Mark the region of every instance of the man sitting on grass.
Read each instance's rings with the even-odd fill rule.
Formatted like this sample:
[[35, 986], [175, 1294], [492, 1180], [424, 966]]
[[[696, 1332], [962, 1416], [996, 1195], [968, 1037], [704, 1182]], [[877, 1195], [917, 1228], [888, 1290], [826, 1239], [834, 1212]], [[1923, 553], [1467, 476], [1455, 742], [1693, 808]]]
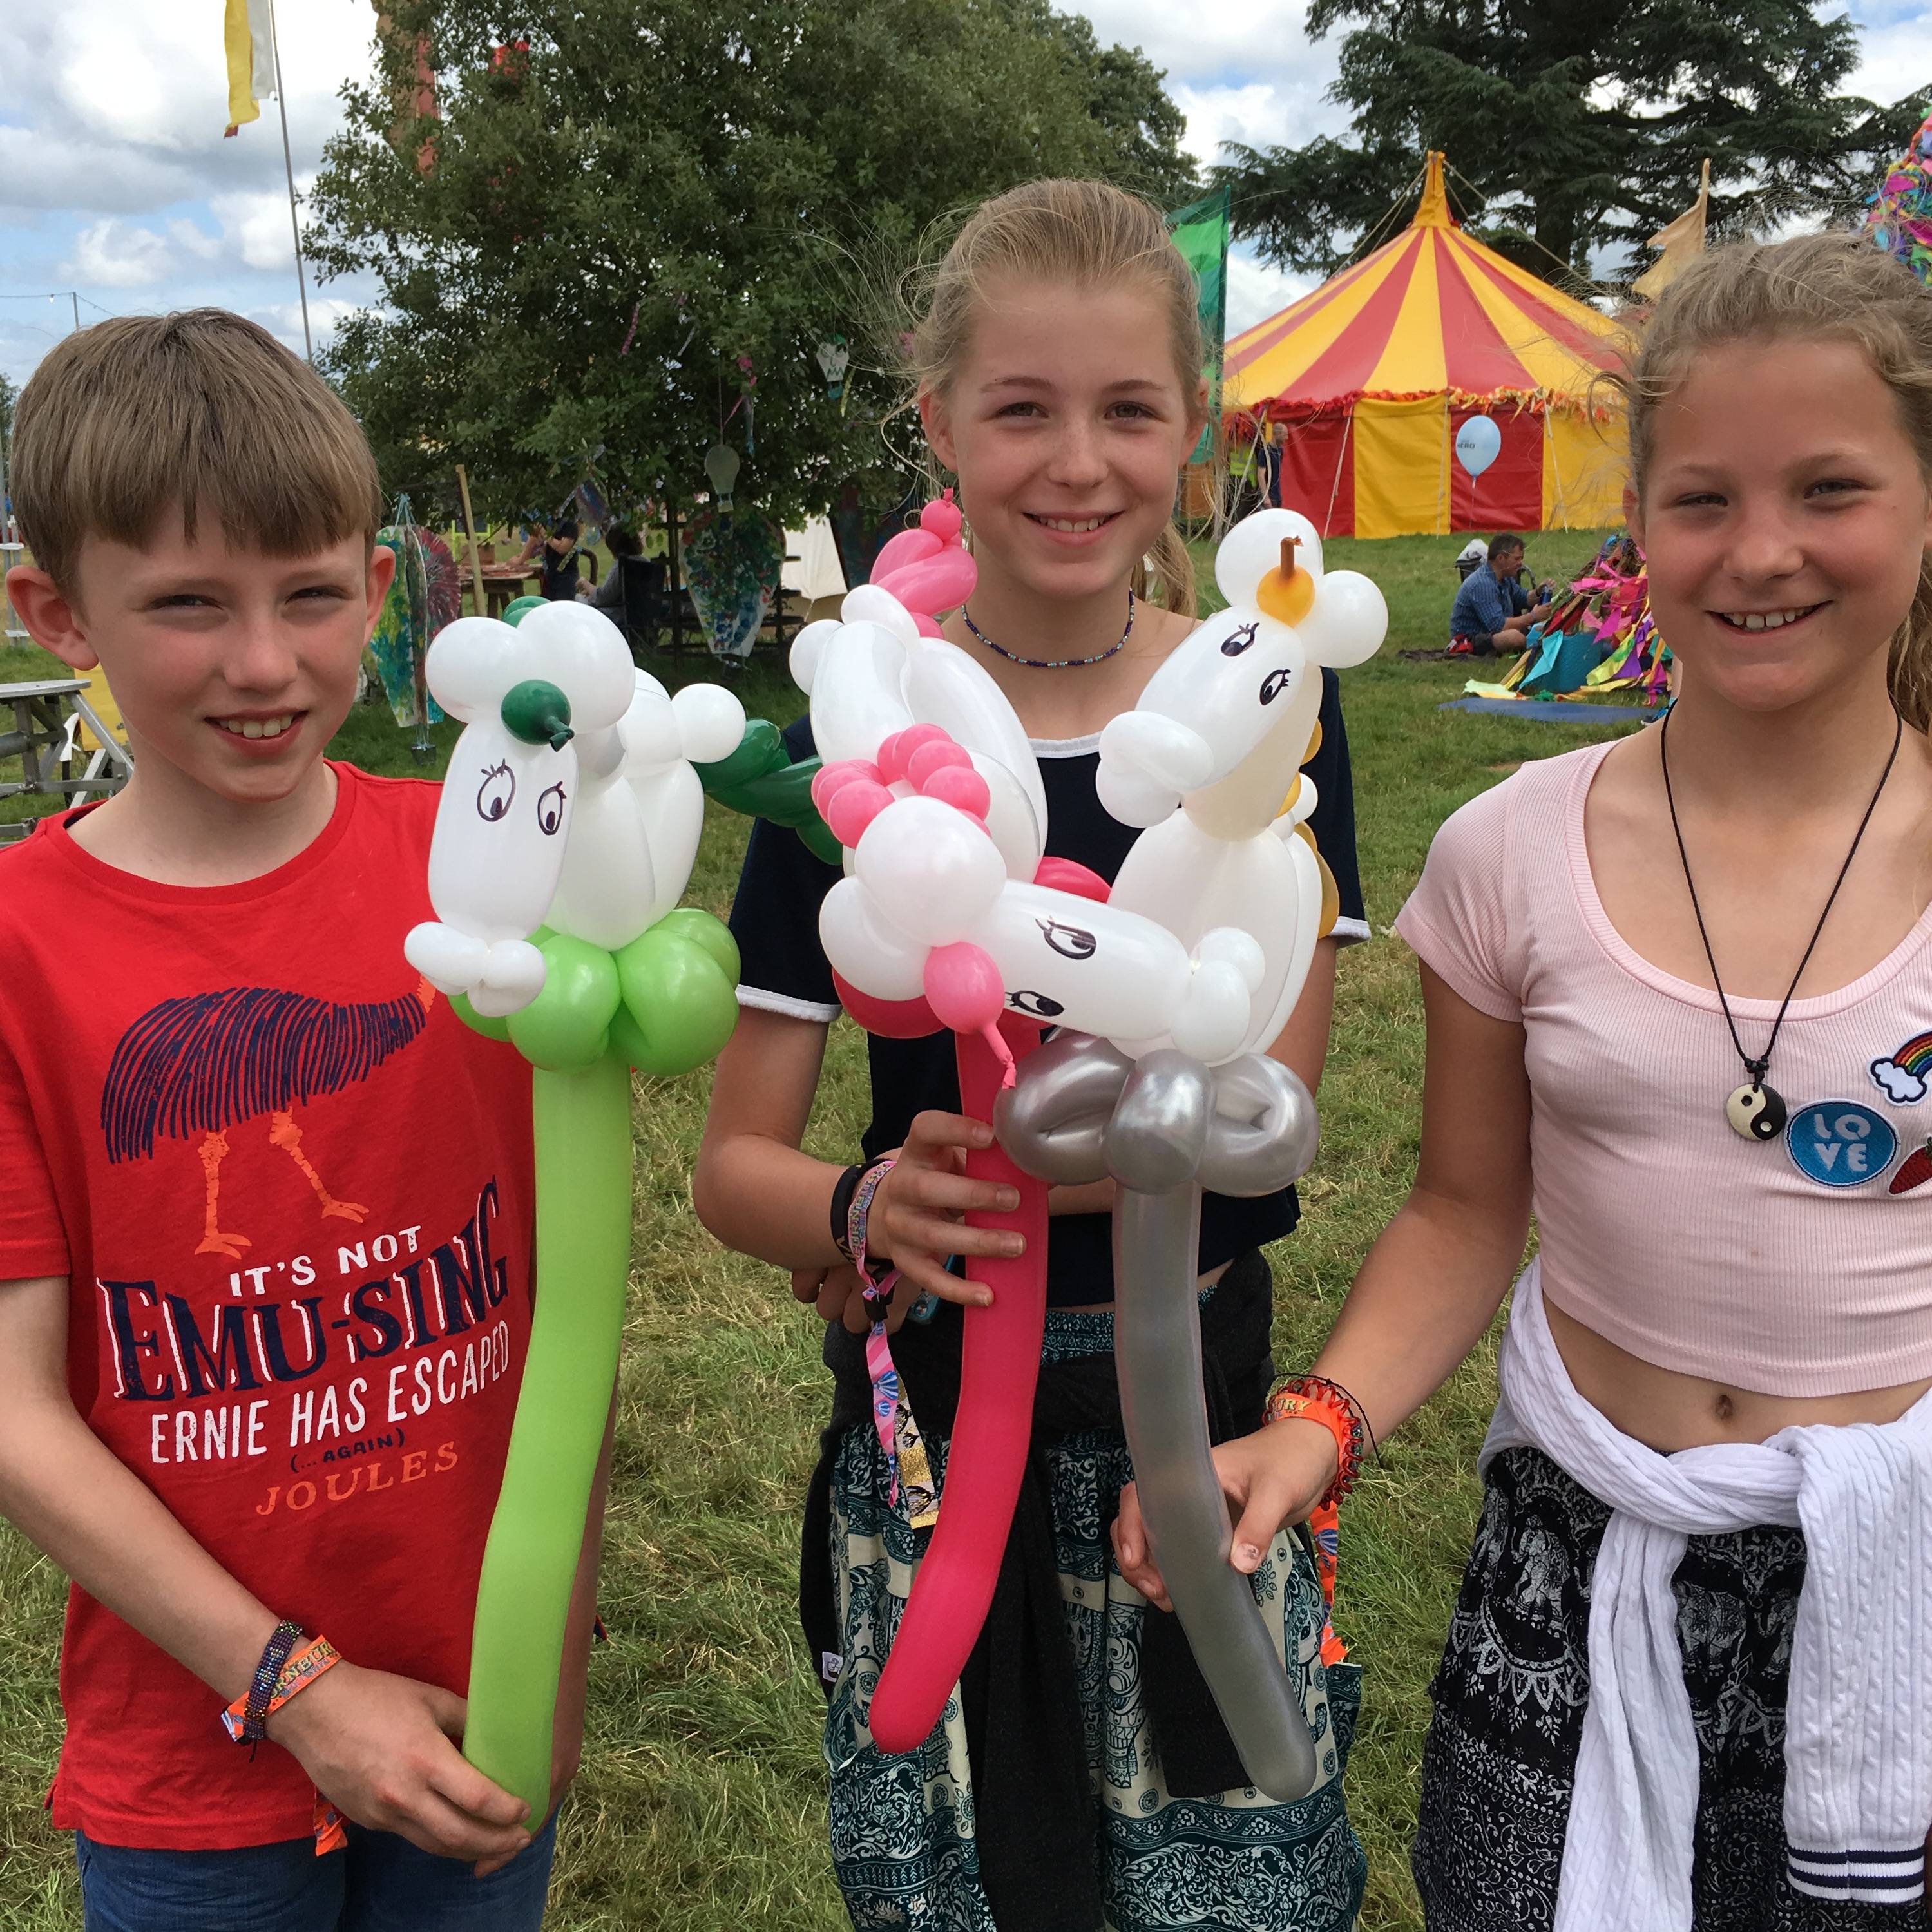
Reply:
[[1528, 629], [1548, 614], [1548, 600], [1534, 604], [1516, 578], [1524, 561], [1525, 547], [1520, 538], [1505, 532], [1494, 536], [1488, 545], [1486, 565], [1472, 571], [1459, 589], [1452, 610], [1450, 653], [1486, 657], [1521, 650]]

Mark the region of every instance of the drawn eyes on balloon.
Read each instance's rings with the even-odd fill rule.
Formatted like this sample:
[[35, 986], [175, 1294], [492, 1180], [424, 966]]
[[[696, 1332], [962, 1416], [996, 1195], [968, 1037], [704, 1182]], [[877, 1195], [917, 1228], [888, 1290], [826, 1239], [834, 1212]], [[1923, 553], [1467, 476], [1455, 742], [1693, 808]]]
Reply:
[[1239, 628], [1221, 643], [1220, 649], [1222, 655], [1232, 658], [1243, 654], [1254, 644], [1258, 633], [1258, 623], [1250, 622]]
[[1271, 704], [1294, 680], [1294, 673], [1292, 668], [1279, 668], [1270, 673], [1260, 688], [1259, 702], [1264, 706]]
[[1058, 1018], [1065, 1010], [1063, 1004], [1045, 994], [1028, 990], [1016, 990], [1008, 995], [1006, 1004], [1009, 1007], [1030, 1017], [1050, 1020]]
[[540, 829], [547, 836], [554, 836], [559, 830], [563, 818], [566, 796], [562, 784], [559, 782], [553, 784], [542, 793], [537, 802], [537, 816]]
[[1052, 919], [1041, 918], [1035, 921], [1050, 948], [1063, 957], [1076, 961], [1090, 958], [1096, 950], [1096, 940], [1093, 933]]
[[485, 823], [494, 824], [502, 820], [508, 812], [515, 794], [515, 776], [508, 764], [504, 761], [486, 770], [476, 797], [476, 810]]

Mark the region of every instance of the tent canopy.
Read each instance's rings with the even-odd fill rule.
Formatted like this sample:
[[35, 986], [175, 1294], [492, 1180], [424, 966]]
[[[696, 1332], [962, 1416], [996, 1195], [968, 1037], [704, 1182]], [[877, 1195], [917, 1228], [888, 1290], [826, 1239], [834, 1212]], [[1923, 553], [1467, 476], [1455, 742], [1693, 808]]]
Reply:
[[[1281, 500], [1306, 513], [1325, 533], [1372, 536], [1507, 526], [1531, 529], [1615, 521], [1622, 485], [1622, 464], [1605, 431], [1609, 411], [1592, 383], [1618, 359], [1620, 325], [1521, 268], [1460, 230], [1449, 212], [1441, 154], [1430, 152], [1417, 214], [1402, 233], [1284, 310], [1234, 338], [1227, 346], [1222, 400], [1226, 415], [1282, 425]], [[1472, 482], [1449, 455], [1456, 430], [1474, 413], [1491, 415], [1503, 434], [1503, 450], [1490, 470]]]

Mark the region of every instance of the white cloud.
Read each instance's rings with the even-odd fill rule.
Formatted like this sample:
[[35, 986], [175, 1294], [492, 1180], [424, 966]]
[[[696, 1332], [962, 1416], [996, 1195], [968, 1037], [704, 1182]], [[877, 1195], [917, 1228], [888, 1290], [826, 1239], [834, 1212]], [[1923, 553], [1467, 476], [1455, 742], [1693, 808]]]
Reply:
[[148, 286], [163, 280], [170, 265], [168, 246], [164, 236], [110, 216], [82, 230], [71, 256], [59, 265], [61, 277], [94, 287], [115, 289]]
[[1228, 268], [1226, 332], [1229, 339], [1276, 313], [1319, 285], [1321, 277], [1284, 271], [1263, 263], [1239, 249], [1230, 254]]

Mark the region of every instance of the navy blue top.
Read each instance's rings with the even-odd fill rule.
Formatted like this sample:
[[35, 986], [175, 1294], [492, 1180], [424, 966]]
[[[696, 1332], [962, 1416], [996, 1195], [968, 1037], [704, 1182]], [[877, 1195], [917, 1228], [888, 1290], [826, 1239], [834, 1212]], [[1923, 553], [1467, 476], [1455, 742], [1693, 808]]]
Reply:
[[[842, 1010], [818, 933], [818, 908], [841, 871], [814, 856], [793, 832], [758, 819], [752, 830], [729, 924], [741, 952], [741, 997], [746, 1004], [827, 1024]], [[927, 1109], [956, 1112], [960, 1106], [953, 1038], [944, 1032], [909, 1041], [868, 1036], [873, 1116], [862, 1138], [862, 1157], [868, 1160], [902, 1144], [914, 1116]], [[1091, 739], [1035, 748], [1048, 807], [1048, 854], [1083, 863], [1112, 882], [1139, 832], [1106, 814], [1094, 790], [1100, 757]], [[1351, 772], [1336, 674], [1324, 670], [1320, 748], [1306, 768], [1318, 791], [1310, 826], [1338, 886], [1340, 916], [1335, 936], [1348, 940], [1367, 937], [1358, 872]], [[1072, 1306], [1112, 1299], [1111, 1216], [1090, 1214], [1054, 1216], [1049, 1224], [1048, 1304]], [[1198, 1258], [1203, 1273], [1291, 1231], [1299, 1213], [1293, 1189], [1257, 1198], [1204, 1196]], [[794, 760], [814, 754], [808, 717], [800, 718], [783, 734]]]
[[1453, 605], [1450, 628], [1452, 637], [1490, 636], [1502, 628], [1508, 619], [1532, 608], [1529, 596], [1514, 578], [1498, 579], [1486, 560], [1473, 570], [1460, 588]]

